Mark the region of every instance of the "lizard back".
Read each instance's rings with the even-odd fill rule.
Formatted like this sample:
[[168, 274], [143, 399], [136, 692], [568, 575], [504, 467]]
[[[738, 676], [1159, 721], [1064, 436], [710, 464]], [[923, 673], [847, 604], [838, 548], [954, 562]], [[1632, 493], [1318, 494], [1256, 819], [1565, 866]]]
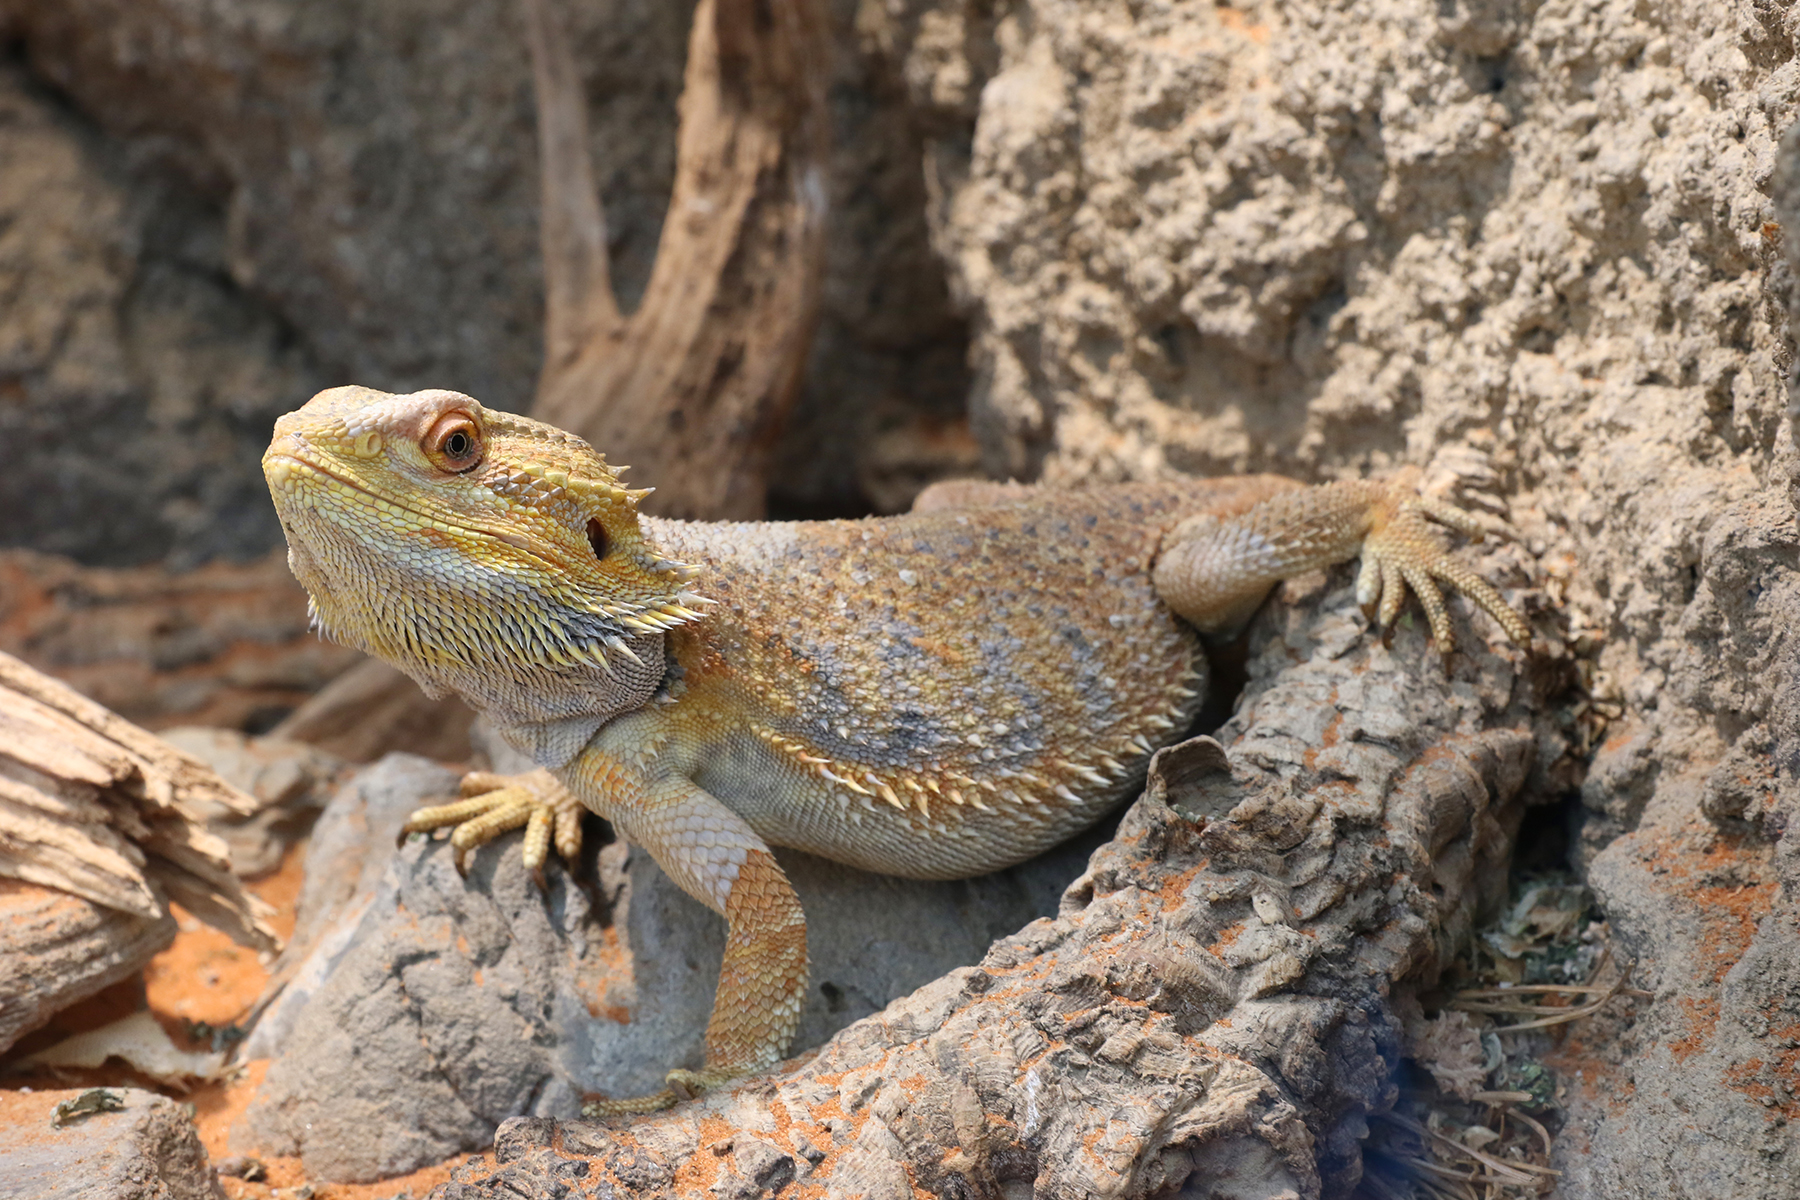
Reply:
[[672, 716], [704, 750], [686, 765], [694, 778], [771, 841], [891, 873], [956, 878], [1017, 862], [1088, 825], [1138, 780], [1153, 749], [1187, 730], [1204, 698], [1207, 665], [1197, 635], [1156, 598], [1149, 573], [1164, 531], [1190, 514], [1231, 509], [1248, 484], [1230, 479], [1065, 492], [1017, 488], [996, 504], [857, 521], [709, 524], [644, 519], [645, 533], [663, 552], [702, 566], [695, 587], [717, 602], [703, 621], [668, 635], [682, 696]]

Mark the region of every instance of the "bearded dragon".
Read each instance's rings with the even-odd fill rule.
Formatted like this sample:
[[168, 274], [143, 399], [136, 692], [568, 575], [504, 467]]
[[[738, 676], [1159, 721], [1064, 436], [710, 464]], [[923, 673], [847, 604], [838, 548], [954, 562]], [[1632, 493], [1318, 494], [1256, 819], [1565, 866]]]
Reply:
[[1477, 520], [1400, 482], [1348, 481], [1310, 487], [1269, 475], [1072, 489], [963, 484], [928, 494], [910, 515], [797, 523], [692, 523], [645, 516], [617, 468], [575, 436], [444, 389], [398, 395], [342, 386], [281, 418], [262, 464], [289, 544], [289, 561], [326, 636], [394, 663], [433, 695], [457, 691], [541, 769], [525, 776], [470, 775], [462, 802], [420, 811], [410, 829], [453, 825], [458, 864], [471, 847], [524, 825], [527, 866], [578, 851], [580, 805], [598, 813], [729, 925], [702, 1070], [672, 1070], [663, 1092], [604, 1104], [602, 1112], [648, 1111], [777, 1063], [796, 1029], [807, 984], [805, 917], [769, 846], [789, 846], [876, 872], [926, 879], [970, 877], [1024, 860], [1096, 821], [1141, 780], [1152, 752], [1184, 735], [1197, 713], [1209, 678], [1201, 638], [1240, 628], [1278, 580], [1361, 555], [1357, 596], [1386, 630], [1412, 589], [1442, 651], [1453, 641], [1437, 579], [1460, 589], [1523, 645], [1531, 630], [1489, 584], [1442, 549], [1431, 520], [1479, 538]]

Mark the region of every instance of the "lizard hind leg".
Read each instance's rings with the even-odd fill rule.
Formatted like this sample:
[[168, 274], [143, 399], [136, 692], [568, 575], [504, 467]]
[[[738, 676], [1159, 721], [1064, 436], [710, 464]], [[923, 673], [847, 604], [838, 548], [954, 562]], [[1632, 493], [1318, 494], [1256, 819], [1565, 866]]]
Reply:
[[583, 1115], [596, 1116], [649, 1112], [664, 1108], [775, 1064], [780, 1060], [798, 1027], [808, 979], [805, 918], [795, 892], [766, 845], [743, 820], [697, 786], [682, 779], [626, 818], [625, 837], [646, 849], [679, 886], [727, 918], [727, 938], [714, 1005], [705, 1036], [705, 1063], [701, 1070], [674, 1069], [666, 1075], [667, 1088], [649, 1095], [588, 1103]]
[[488, 772], [470, 772], [461, 781], [462, 800], [413, 811], [399, 836], [453, 826], [451, 841], [458, 873], [466, 874], [468, 856], [474, 849], [522, 826], [526, 831], [523, 849], [524, 864], [542, 884], [542, 868], [551, 844], [571, 867], [580, 856], [582, 805], [550, 772], [541, 769], [518, 775], [500, 775]]
[[1350, 481], [1280, 491], [1235, 514], [1199, 513], [1179, 523], [1166, 534], [1152, 574], [1158, 596], [1204, 635], [1229, 637], [1246, 621], [1277, 581], [1361, 556], [1356, 596], [1384, 632], [1395, 622], [1409, 590], [1418, 596], [1440, 650], [1447, 655], [1453, 647], [1452, 628], [1438, 582], [1449, 584], [1491, 615], [1514, 641], [1529, 647], [1531, 629], [1488, 582], [1445, 550], [1433, 521], [1479, 538], [1483, 529], [1474, 518], [1451, 505], [1415, 494], [1410, 473], [1388, 482]]

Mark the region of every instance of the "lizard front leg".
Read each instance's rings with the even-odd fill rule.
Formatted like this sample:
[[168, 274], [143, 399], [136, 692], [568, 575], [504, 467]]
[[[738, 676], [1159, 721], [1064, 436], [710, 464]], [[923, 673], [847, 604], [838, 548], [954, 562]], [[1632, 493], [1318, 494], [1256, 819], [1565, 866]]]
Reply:
[[650, 778], [591, 748], [561, 772], [566, 783], [619, 829], [628, 840], [646, 850], [679, 887], [725, 917], [729, 928], [714, 1005], [705, 1038], [705, 1062], [701, 1071], [671, 1070], [663, 1092], [590, 1104], [583, 1111], [590, 1116], [654, 1111], [779, 1062], [798, 1026], [808, 975], [805, 920], [796, 894], [765, 843], [744, 820], [701, 787], [676, 774]]
[[548, 771], [540, 769], [518, 775], [501, 775], [488, 772], [471, 772], [464, 776], [459, 789], [464, 798], [453, 803], [414, 810], [400, 833], [402, 839], [410, 833], [454, 827], [451, 839], [457, 870], [466, 875], [467, 856], [476, 848], [520, 827], [527, 829], [522, 853], [525, 865], [542, 884], [542, 868], [552, 842], [565, 861], [573, 866], [580, 852], [582, 804]]
[[1489, 583], [1444, 550], [1431, 523], [1436, 521], [1479, 539], [1483, 532], [1475, 519], [1451, 505], [1414, 493], [1412, 471], [1386, 482], [1348, 481], [1281, 491], [1234, 515], [1201, 514], [1184, 520], [1167, 534], [1153, 572], [1153, 583], [1163, 602], [1203, 633], [1230, 635], [1246, 622], [1276, 582], [1361, 555], [1357, 600], [1384, 631], [1395, 621], [1409, 587], [1421, 600], [1440, 651], [1448, 656], [1454, 642], [1438, 580], [1454, 586], [1495, 618], [1515, 643], [1530, 645], [1530, 628]]

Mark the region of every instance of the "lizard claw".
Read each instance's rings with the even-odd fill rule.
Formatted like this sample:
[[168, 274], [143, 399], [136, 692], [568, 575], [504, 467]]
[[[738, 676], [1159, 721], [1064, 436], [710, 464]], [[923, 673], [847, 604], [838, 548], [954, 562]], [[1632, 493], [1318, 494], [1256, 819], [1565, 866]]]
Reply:
[[726, 1068], [714, 1067], [696, 1071], [679, 1068], [669, 1071], [665, 1077], [666, 1087], [660, 1091], [641, 1096], [610, 1100], [593, 1100], [583, 1105], [582, 1116], [589, 1117], [636, 1114], [658, 1111], [698, 1098], [722, 1085], [740, 1079], [751, 1073], [751, 1068]]
[[504, 776], [486, 772], [473, 772], [465, 776], [461, 785], [463, 800], [413, 811], [399, 836], [452, 826], [453, 861], [459, 873], [466, 877], [468, 858], [473, 850], [515, 829], [525, 828], [523, 862], [541, 888], [546, 883], [542, 869], [552, 842], [563, 859], [573, 865], [579, 856], [581, 805], [545, 770], [517, 776]]
[[1431, 522], [1441, 522], [1479, 541], [1484, 531], [1472, 516], [1441, 501], [1401, 492], [1387, 513], [1375, 521], [1361, 548], [1361, 566], [1356, 584], [1356, 599], [1381, 632], [1384, 646], [1391, 645], [1392, 629], [1409, 590], [1417, 597], [1427, 616], [1433, 638], [1446, 660], [1454, 647], [1454, 637], [1439, 581], [1452, 586], [1493, 617], [1516, 644], [1530, 646], [1531, 628], [1484, 578], [1445, 551]]

